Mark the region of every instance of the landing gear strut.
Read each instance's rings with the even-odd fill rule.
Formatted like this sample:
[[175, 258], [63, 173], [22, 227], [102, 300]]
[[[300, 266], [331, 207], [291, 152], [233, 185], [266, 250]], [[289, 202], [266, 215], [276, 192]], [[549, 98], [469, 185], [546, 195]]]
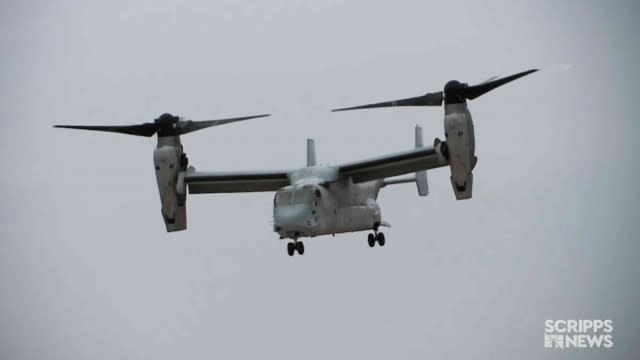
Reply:
[[378, 231], [379, 225], [380, 224], [376, 224], [373, 229], [374, 233], [369, 233], [368, 236], [368, 243], [370, 247], [374, 247], [376, 242], [378, 242], [379, 246], [384, 246], [385, 244], [385, 238], [384, 233]]
[[287, 244], [287, 252], [289, 256], [293, 256], [294, 255], [296, 251], [301, 255], [305, 254], [304, 253], [304, 246], [302, 242], [300, 241], [294, 240], [294, 242], [291, 242]]

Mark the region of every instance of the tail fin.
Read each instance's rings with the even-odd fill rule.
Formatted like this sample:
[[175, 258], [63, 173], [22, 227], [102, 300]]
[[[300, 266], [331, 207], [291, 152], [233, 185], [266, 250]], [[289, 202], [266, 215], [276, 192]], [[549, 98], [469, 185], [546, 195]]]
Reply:
[[[427, 196], [429, 192], [428, 185], [427, 174], [426, 170], [422, 170], [415, 173], [416, 183], [419, 196]], [[419, 148], [423, 147], [423, 141], [422, 128], [416, 124], [415, 131], [415, 147]]]
[[315, 143], [314, 139], [307, 139], [307, 166], [315, 166], [317, 165], [316, 158]]

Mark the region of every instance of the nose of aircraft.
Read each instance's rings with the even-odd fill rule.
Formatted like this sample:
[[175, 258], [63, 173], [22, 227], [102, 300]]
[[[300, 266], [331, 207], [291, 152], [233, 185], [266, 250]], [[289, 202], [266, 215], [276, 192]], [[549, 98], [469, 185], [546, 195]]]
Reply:
[[294, 231], [301, 232], [306, 231], [315, 227], [317, 223], [312, 214], [310, 207], [297, 205], [290, 206], [285, 206], [277, 208], [274, 214], [274, 226], [281, 231]]

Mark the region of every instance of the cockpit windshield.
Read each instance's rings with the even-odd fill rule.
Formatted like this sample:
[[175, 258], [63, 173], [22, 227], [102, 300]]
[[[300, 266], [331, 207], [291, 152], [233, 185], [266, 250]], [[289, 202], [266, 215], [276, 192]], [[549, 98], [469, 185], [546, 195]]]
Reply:
[[307, 188], [300, 189], [293, 189], [283, 190], [276, 193], [275, 200], [275, 206], [281, 206], [301, 204], [310, 204], [312, 201], [312, 190]]
[[292, 204], [303, 204], [310, 203], [311, 197], [311, 193], [309, 189], [301, 189], [294, 191], [293, 196], [291, 203]]
[[285, 191], [280, 191], [276, 193], [275, 201], [275, 205], [278, 206], [282, 206], [287, 205], [291, 203], [292, 193], [293, 192]]

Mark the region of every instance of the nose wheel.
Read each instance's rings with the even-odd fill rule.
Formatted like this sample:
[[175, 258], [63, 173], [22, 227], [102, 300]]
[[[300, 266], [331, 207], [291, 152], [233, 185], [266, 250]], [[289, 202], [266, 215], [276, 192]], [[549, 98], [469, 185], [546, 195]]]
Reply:
[[374, 247], [376, 242], [380, 245], [378, 246], [384, 246], [385, 244], [385, 237], [384, 233], [380, 232], [374, 230], [374, 233], [369, 233], [368, 236], [368, 243], [370, 247]]
[[304, 246], [302, 242], [300, 241], [295, 241], [287, 244], [287, 252], [289, 256], [293, 256], [294, 255], [296, 251], [301, 255], [305, 254], [304, 253]]

